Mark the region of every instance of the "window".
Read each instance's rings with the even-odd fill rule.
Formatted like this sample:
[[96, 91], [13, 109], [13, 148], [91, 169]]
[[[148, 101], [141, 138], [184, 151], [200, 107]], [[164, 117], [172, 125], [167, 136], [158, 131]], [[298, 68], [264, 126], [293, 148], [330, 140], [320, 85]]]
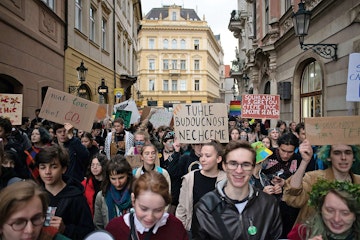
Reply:
[[120, 61], [122, 56], [121, 55], [121, 39], [119, 35], [118, 34], [117, 41], [117, 46], [118, 44], [117, 53], [117, 57], [118, 61]]
[[181, 60], [180, 62], [180, 66], [181, 70], [186, 70], [186, 60]]
[[127, 41], [123, 40], [123, 44], [121, 45], [123, 45], [122, 54], [122, 63], [125, 64], [126, 58], [126, 50], [125, 52], [126, 46], [126, 42]]
[[268, 33], [269, 29], [269, 0], [265, 0], [265, 33]]
[[156, 40], [152, 38], [150, 39], [149, 40], [149, 49], [154, 49], [155, 41]]
[[155, 80], [151, 80], [153, 79], [149, 80], [149, 91], [155, 91]]
[[55, 10], [54, 7], [54, 0], [42, 0], [48, 7], [54, 11]]
[[177, 41], [178, 40], [174, 39], [172, 41], [172, 49], [177, 49]]
[[200, 70], [200, 60], [194, 60], [194, 70]]
[[301, 99], [302, 119], [309, 117], [319, 117], [323, 116], [322, 109], [323, 109], [322, 98], [322, 89], [323, 79], [320, 65], [315, 61], [307, 65], [304, 70], [302, 74], [301, 85], [301, 92], [300, 97]]
[[184, 39], [181, 39], [180, 45], [181, 43], [181, 49], [185, 49], [186, 47], [186, 43]]
[[195, 50], [199, 50], [199, 40], [195, 39], [197, 40], [194, 40], [194, 48]]
[[169, 60], [168, 59], [164, 59], [163, 62], [163, 70], [168, 70], [169, 68]]
[[76, 0], [75, 3], [75, 28], [76, 28], [81, 31], [82, 23], [82, 0]]
[[169, 91], [169, 80], [163, 80], [163, 91]]
[[155, 60], [153, 59], [149, 59], [149, 70], [155, 70]]
[[91, 41], [95, 41], [95, 34], [96, 32], [95, 25], [96, 27], [95, 22], [96, 24], [95, 18], [96, 14], [96, 10], [92, 5], [90, 8], [90, 28], [89, 37]]
[[200, 91], [200, 80], [195, 80], [194, 83], [194, 90], [196, 91]]
[[186, 87], [186, 80], [180, 80], [180, 91], [186, 91], [187, 90]]
[[177, 91], [178, 90], [177, 87], [177, 80], [172, 80], [172, 91]]
[[291, 9], [291, 0], [285, 0], [285, 11], [287, 11], [290, 7]]
[[106, 41], [107, 43], [107, 22], [105, 18], [102, 18], [102, 25], [101, 23], [102, 29], [102, 41], [101, 43], [102, 49], [106, 50], [107, 46]]
[[164, 49], [168, 49], [168, 44], [169, 44], [167, 39], [164, 39], [163, 42], [163, 47]]
[[176, 12], [172, 12], [172, 20], [175, 21], [176, 21]]
[[172, 60], [172, 69], [177, 69], [177, 60]]

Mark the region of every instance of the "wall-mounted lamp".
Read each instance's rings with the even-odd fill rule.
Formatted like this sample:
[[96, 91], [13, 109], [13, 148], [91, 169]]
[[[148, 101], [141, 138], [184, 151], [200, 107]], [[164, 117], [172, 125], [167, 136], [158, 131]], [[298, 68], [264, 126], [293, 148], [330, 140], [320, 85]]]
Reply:
[[298, 5], [299, 7], [298, 11], [295, 14], [294, 12], [292, 18], [294, 27], [295, 35], [299, 37], [299, 41], [300, 43], [301, 49], [306, 50], [312, 49], [315, 53], [323, 57], [323, 58], [337, 60], [337, 44], [304, 44], [304, 37], [308, 34], [309, 26], [310, 22], [311, 12], [306, 10], [305, 7], [305, 3], [301, 1]]
[[246, 73], [242, 76], [244, 77], [242, 78], [244, 82], [244, 85], [246, 92], [249, 85], [249, 82], [250, 78], [248, 77]]
[[234, 100], [236, 100], [236, 91], [235, 82], [231, 89], [234, 97]]
[[137, 95], [137, 99], [139, 100], [143, 98], [143, 96], [142, 96], [140, 91], [138, 89], [136, 93]]
[[86, 78], [86, 75], [88, 70], [84, 65], [83, 61], [82, 60], [80, 66], [76, 68], [76, 69], [78, 73], [78, 79], [81, 83], [85, 82]]

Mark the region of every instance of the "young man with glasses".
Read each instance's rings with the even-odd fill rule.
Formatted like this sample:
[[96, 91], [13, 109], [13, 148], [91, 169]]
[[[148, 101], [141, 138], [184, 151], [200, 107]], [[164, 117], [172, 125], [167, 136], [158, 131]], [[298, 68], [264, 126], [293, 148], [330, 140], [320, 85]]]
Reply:
[[270, 240], [275, 239], [279, 239], [282, 231], [282, 224], [279, 207], [276, 199], [272, 196], [267, 194], [262, 191], [255, 188], [249, 183], [256, 160], [256, 153], [249, 143], [241, 141], [234, 141], [227, 144], [222, 160], [222, 166], [228, 178], [219, 182], [218, 183], [215, 190], [204, 195], [195, 206], [192, 227], [192, 233], [193, 239], [231, 239], [235, 240], [252, 239], [265, 239]]

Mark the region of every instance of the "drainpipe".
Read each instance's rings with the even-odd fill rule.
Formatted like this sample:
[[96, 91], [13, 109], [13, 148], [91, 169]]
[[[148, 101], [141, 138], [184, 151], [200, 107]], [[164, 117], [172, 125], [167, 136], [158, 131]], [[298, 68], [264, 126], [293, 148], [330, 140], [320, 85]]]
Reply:
[[116, 31], [115, 33], [116, 25], [115, 18], [116, 4], [116, 0], [113, 0], [113, 35], [114, 33], [113, 40], [113, 65], [114, 73], [113, 71], [114, 84], [114, 88], [116, 88], [116, 38]]

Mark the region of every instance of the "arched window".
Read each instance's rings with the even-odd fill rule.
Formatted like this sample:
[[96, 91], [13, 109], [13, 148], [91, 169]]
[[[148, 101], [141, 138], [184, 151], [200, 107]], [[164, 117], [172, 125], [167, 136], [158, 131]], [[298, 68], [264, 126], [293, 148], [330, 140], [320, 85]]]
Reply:
[[164, 49], [168, 49], [169, 45], [168, 39], [164, 39], [163, 42], [163, 47]]
[[181, 49], [185, 49], [186, 45], [186, 43], [184, 39], [181, 39], [180, 45], [181, 43]]
[[320, 65], [315, 61], [310, 63], [305, 67], [301, 77], [301, 91], [300, 95], [301, 101], [301, 109], [302, 117], [301, 115], [302, 120], [308, 117], [319, 117], [323, 116], [323, 112], [322, 93], [323, 78]]
[[178, 40], [174, 39], [172, 41], [172, 49], [177, 49], [177, 41]]

